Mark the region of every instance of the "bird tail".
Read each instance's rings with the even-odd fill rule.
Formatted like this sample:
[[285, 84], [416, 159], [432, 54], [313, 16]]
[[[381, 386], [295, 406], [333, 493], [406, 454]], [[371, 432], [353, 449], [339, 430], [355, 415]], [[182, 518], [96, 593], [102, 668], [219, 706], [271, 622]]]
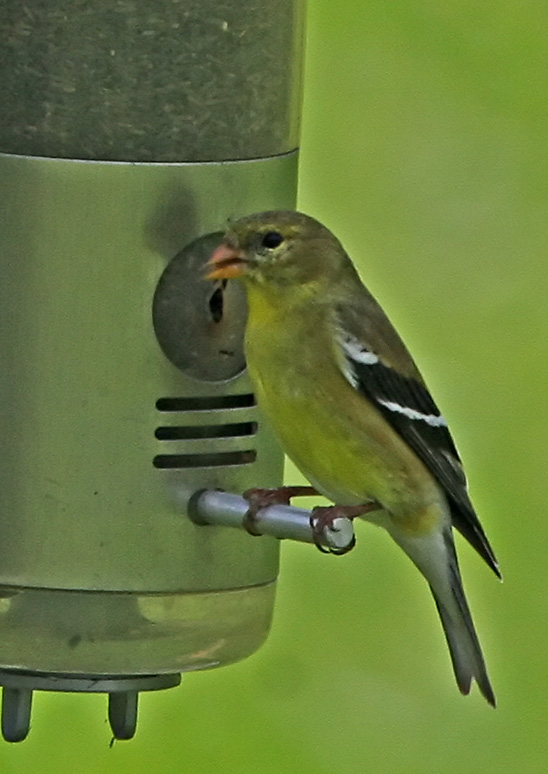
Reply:
[[440, 617], [449, 649], [456, 680], [461, 693], [468, 694], [474, 679], [481, 692], [490, 705], [496, 706], [495, 696], [487, 672], [481, 648], [465, 596], [451, 529], [448, 525], [428, 536], [412, 537], [392, 533], [393, 538], [401, 546], [425, 577], [429, 583]]

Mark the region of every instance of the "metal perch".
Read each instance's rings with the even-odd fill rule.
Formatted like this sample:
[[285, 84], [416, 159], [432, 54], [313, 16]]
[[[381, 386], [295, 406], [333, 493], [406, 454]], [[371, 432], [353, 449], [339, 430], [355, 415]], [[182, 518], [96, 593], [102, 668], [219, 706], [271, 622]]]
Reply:
[[[233, 527], [243, 529], [243, 520], [249, 509], [249, 502], [239, 495], [217, 490], [205, 490], [195, 493], [189, 504], [189, 516], [195, 523]], [[282, 539], [289, 539], [310, 543], [314, 543], [313, 530], [310, 522], [311, 512], [305, 509], [282, 505], [269, 505], [258, 512], [253, 522], [254, 528], [259, 535], [267, 535]], [[334, 520], [332, 526], [323, 530], [321, 544], [326, 548], [340, 551], [349, 548], [354, 538], [352, 520], [342, 517]]]

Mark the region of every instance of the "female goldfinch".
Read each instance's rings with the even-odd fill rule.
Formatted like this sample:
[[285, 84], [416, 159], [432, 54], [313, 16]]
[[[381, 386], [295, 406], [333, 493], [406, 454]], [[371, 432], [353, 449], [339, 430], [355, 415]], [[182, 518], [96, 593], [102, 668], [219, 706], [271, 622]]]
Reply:
[[491, 706], [496, 703], [463, 589], [451, 527], [458, 529], [500, 578], [497, 562], [467, 493], [465, 477], [450, 433], [413, 360], [378, 303], [361, 282], [344, 248], [330, 231], [311, 217], [292, 211], [275, 211], [252, 215], [233, 223], [208, 263], [208, 279], [241, 279], [246, 289], [249, 313], [245, 337], [246, 362], [261, 406], [291, 458], [316, 489], [350, 517], [360, 515], [385, 528], [428, 580], [440, 615], [460, 692], [468, 695], [473, 679]]

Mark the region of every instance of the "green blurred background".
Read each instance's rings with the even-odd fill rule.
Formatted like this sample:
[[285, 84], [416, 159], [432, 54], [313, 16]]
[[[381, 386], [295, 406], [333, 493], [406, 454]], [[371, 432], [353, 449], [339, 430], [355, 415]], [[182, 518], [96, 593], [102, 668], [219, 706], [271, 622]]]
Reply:
[[321, 219], [340, 236], [369, 284], [403, 334], [451, 424], [468, 471], [474, 501], [501, 562], [506, 581], [501, 586], [468, 547], [458, 541], [466, 586], [500, 705], [494, 712], [477, 693], [461, 698], [455, 686], [442, 632], [426, 584], [385, 535], [365, 524], [358, 525], [359, 547], [345, 558], [326, 557], [307, 546], [285, 545], [274, 626], [267, 644], [251, 659], [221, 670], [185, 676], [181, 689], [142, 696], [137, 738], [109, 749], [104, 697], [36, 694], [31, 736], [21, 745], [0, 744], [0, 772], [95, 774], [106, 772], [280, 773], [427, 772], [544, 772], [548, 770], [548, 589], [546, 567], [548, 533], [546, 385], [547, 292], [547, 182], [548, 5], [542, 0], [309, 0], [300, 208]]

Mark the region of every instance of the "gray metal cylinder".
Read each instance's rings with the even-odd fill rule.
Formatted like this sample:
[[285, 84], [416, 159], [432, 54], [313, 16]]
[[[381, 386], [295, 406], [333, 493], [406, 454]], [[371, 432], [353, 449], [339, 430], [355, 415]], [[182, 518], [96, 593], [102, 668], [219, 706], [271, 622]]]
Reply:
[[[256, 208], [287, 206], [293, 202], [296, 156], [290, 155], [267, 160], [218, 164], [154, 165], [66, 161], [0, 156], [0, 229], [3, 251], [0, 297], [1, 422], [3, 442], [11, 451], [0, 464], [0, 584], [61, 588], [152, 592], [228, 588], [273, 580], [277, 565], [277, 544], [219, 531], [208, 533], [182, 518], [186, 497], [198, 488], [219, 486], [239, 492], [253, 485], [275, 485], [281, 478], [281, 455], [262, 426], [247, 377], [201, 381], [177, 368], [163, 355], [153, 329], [152, 300], [167, 257], [199, 235], [219, 229], [227, 215], [236, 216]], [[205, 346], [208, 339], [221, 348], [207, 302], [217, 288], [203, 279], [205, 257], [185, 275], [194, 295], [180, 302], [193, 313], [196, 325], [180, 331], [181, 349], [198, 339], [197, 359], [205, 369], [212, 354]], [[157, 428], [217, 426], [213, 437], [187, 432], [181, 439]], [[238, 545], [245, 554], [245, 563], [232, 560]], [[164, 455], [166, 465], [154, 466], [155, 459]], [[234, 436], [232, 425], [245, 426]], [[239, 338], [241, 343], [244, 321], [241, 316]], [[184, 455], [198, 455], [190, 460], [176, 459]], [[223, 453], [234, 452], [223, 465]]]
[[[202, 234], [218, 230], [224, 219], [257, 209], [291, 206], [295, 189], [296, 155], [290, 154], [272, 159], [227, 163], [164, 165], [92, 162], [0, 156], [0, 225], [3, 281], [0, 285], [0, 393], [0, 425], [6, 450], [0, 465], [0, 584], [6, 595], [0, 603], [0, 664], [5, 667], [88, 674], [156, 673], [208, 666], [239, 658], [257, 647], [268, 631], [278, 564], [279, 542], [226, 529], [196, 526], [185, 515], [188, 499], [197, 489], [221, 487], [238, 493], [252, 486], [275, 486], [282, 481], [282, 455], [258, 412], [246, 374], [198, 379], [197, 364], [203, 351], [204, 369], [222, 342], [209, 302], [218, 288], [202, 279], [204, 261], [188, 265], [187, 279], [195, 291], [185, 302], [195, 325], [181, 332], [181, 347], [201, 334], [198, 356], [190, 374], [175, 366], [163, 353], [154, 329], [153, 300], [170, 259], [177, 261], [177, 249]], [[143, 646], [152, 636], [155, 647]], [[240, 342], [244, 319], [240, 314]]]
[[304, 0], [144, 0], [137, 2], [90, 0], [0, 0], [0, 438], [0, 685], [5, 685], [1, 733], [10, 741], [23, 740], [29, 729], [33, 690], [106, 690], [109, 694], [109, 718], [115, 738], [129, 738], [136, 728], [137, 692], [175, 685], [177, 672], [217, 666], [243, 658], [261, 645], [270, 627], [278, 566], [279, 541], [217, 526], [199, 526], [186, 517], [189, 498], [199, 489], [235, 491], [281, 484], [283, 456], [256, 407], [241, 351], [246, 304], [238, 287], [204, 282], [202, 265], [228, 219], [260, 210], [295, 207]]

